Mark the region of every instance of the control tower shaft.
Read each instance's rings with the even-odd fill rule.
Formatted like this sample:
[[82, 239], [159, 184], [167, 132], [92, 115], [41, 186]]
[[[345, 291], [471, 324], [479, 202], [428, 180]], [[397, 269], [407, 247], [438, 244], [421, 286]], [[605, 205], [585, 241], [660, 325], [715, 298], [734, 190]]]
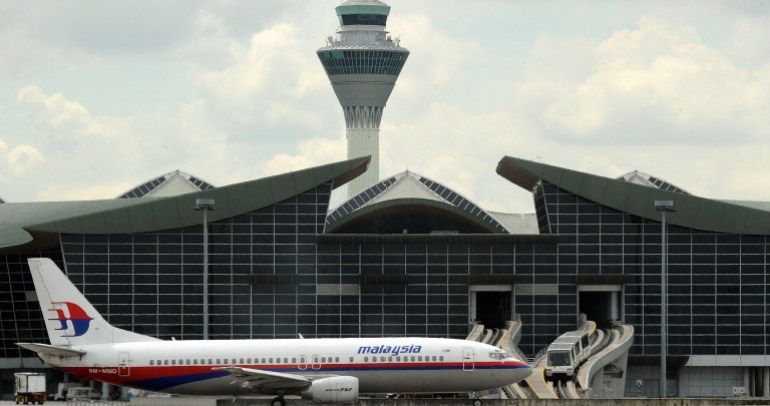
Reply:
[[335, 35], [327, 38], [327, 45], [316, 52], [331, 82], [336, 95], [342, 107], [345, 119], [348, 150], [347, 155], [349, 159], [368, 155], [372, 157], [368, 170], [349, 184], [349, 198], [354, 196], [379, 180], [379, 129], [384, 108], [409, 53], [407, 49], [400, 46], [398, 39], [393, 39], [385, 29], [390, 7], [377, 0], [348, 0], [335, 8], [341, 25]]

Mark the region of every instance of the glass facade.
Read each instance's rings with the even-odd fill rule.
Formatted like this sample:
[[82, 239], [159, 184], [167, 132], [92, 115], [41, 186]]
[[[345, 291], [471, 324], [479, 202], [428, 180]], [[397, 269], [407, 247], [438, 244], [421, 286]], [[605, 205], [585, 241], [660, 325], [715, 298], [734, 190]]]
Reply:
[[[767, 236], [739, 235], [707, 232], [674, 226], [668, 226], [669, 355], [764, 355], [768, 352], [767, 323]], [[538, 218], [544, 220], [540, 226], [560, 236], [557, 259], [559, 278], [568, 282], [559, 286], [559, 297], [575, 297], [574, 287], [569, 281], [577, 275], [622, 275], [625, 281], [623, 300], [624, 322], [635, 327], [635, 340], [630, 355], [658, 356], [660, 343], [661, 224], [599, 205], [545, 183], [536, 194], [536, 201], [542, 198], [542, 204], [538, 205]]]
[[30, 272], [27, 263], [27, 258], [44, 256], [49, 257], [62, 267], [61, 254], [57, 249], [52, 251], [38, 251], [15, 254], [6, 254], [0, 255], [0, 260], [3, 264], [0, 273], [2, 280], [0, 284], [0, 358], [20, 358], [29, 356], [28, 352], [15, 345], [20, 342], [47, 342], [47, 337]]
[[344, 74], [377, 74], [399, 76], [409, 54], [406, 50], [399, 51], [387, 50], [325, 50], [317, 52], [320, 59], [328, 76]]
[[[581, 311], [601, 322], [607, 322], [590, 301], [600, 296], [580, 292], [583, 285], [621, 284], [618, 317], [636, 329], [631, 356], [658, 357], [660, 341], [661, 223], [624, 213], [584, 199], [544, 181], [534, 189], [534, 201], [541, 233], [553, 236], [549, 240], [500, 234], [418, 235], [323, 234], [332, 183], [327, 183], [271, 206], [210, 224], [210, 334], [212, 339], [314, 337], [339, 337], [397, 335], [464, 338], [468, 331], [472, 284], [513, 284], [512, 312], [520, 315], [524, 326], [520, 348], [530, 356], [548, 345], [557, 335], [575, 328]], [[20, 351], [13, 343], [21, 341], [47, 341], [26, 264], [27, 256], [46, 255], [65, 265], [69, 276], [110, 322], [123, 328], [166, 339], [196, 339], [202, 337], [202, 226], [139, 234], [61, 235], [62, 254], [56, 251], [4, 256], [7, 283], [1, 296], [2, 350], [6, 358], [19, 358]], [[669, 226], [669, 355], [765, 355], [768, 351], [767, 237], [708, 232]]]

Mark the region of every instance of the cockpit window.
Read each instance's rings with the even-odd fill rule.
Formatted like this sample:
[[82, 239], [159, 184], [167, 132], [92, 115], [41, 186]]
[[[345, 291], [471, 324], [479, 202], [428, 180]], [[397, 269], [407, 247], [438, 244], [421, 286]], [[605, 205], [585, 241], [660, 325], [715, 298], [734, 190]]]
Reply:
[[508, 357], [507, 354], [503, 353], [493, 352], [494, 353], [489, 353], [489, 357], [493, 359], [500, 360], [502, 360]]

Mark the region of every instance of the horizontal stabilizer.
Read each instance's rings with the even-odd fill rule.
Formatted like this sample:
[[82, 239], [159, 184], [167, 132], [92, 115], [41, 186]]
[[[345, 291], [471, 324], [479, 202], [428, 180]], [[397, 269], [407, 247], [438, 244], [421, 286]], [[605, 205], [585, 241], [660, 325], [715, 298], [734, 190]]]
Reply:
[[62, 357], [78, 357], [87, 353], [84, 351], [80, 351], [66, 348], [58, 347], [46, 344], [32, 343], [17, 343], [15, 344], [21, 347], [41, 354], [47, 354]]

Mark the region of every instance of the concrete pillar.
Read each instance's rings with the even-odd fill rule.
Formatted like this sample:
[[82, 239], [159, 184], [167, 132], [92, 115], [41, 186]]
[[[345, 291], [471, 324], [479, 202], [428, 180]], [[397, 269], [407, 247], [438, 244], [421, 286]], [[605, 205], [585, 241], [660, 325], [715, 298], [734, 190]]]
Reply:
[[764, 367], [762, 368], [763, 372], [763, 382], [762, 397], [770, 397], [770, 367]]
[[676, 396], [679, 397], [685, 397], [686, 388], [685, 387], [684, 382], [685, 384], [684, 373], [684, 367], [681, 366], [677, 368], [677, 391]]
[[102, 394], [101, 399], [104, 400], [110, 400], [110, 394], [112, 387], [112, 385], [107, 383], [102, 383]]
[[591, 397], [596, 398], [605, 398], [604, 384], [603, 379], [604, 373], [603, 369], [597, 372], [594, 376], [590, 383], [591, 387]]
[[614, 321], [616, 320], [620, 320], [619, 311], [619, 291], [611, 291], [610, 294], [610, 319]]
[[743, 369], [742, 367], [743, 375], [743, 385], [747, 394], [751, 394], [750, 390], [751, 386], [750, 368], [748, 367], [744, 367]]
[[121, 386], [120, 388], [121, 394], [120, 399], [123, 400], [130, 400], [129, 395], [128, 397], [130, 389], [127, 387]]

